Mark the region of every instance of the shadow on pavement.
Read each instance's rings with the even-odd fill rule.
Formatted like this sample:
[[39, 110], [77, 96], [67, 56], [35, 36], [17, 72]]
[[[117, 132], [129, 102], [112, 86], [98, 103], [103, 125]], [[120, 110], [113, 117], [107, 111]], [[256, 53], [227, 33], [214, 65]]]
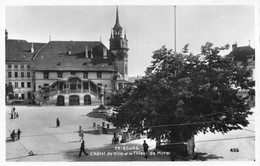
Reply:
[[7, 138], [6, 141], [6, 143], [10, 143], [14, 142], [11, 138]]
[[195, 160], [204, 161], [206, 161], [212, 159], [217, 159], [224, 158], [222, 156], [218, 156], [213, 154], [202, 153], [198, 152], [197, 154], [196, 152]]
[[6, 161], [14, 160], [24, 158], [31, 157], [28, 155], [24, 156], [22, 156], [10, 158], [6, 158]]

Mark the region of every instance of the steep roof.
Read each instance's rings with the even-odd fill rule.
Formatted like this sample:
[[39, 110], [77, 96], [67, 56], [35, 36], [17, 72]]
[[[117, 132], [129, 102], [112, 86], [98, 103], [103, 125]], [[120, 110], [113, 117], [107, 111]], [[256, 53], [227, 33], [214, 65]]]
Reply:
[[240, 61], [245, 62], [248, 60], [246, 59], [250, 57], [248, 56], [253, 56], [255, 55], [255, 51], [252, 47], [248, 46], [241, 46], [243, 47], [238, 47], [233, 49], [229, 54], [228, 56], [233, 58], [234, 61]]
[[[103, 59], [103, 48], [105, 47], [102, 42], [94, 41], [51, 41], [37, 53], [33, 60], [34, 62], [33, 64], [34, 70], [57, 71], [116, 71], [115, 67], [112, 63], [114, 57], [113, 57], [112, 53], [107, 50], [107, 59]], [[93, 59], [86, 58], [85, 50], [87, 45], [89, 55], [92, 49]], [[67, 53], [71, 50], [71, 54]]]
[[27, 62], [31, 61], [31, 59], [38, 50], [46, 44], [44, 43], [33, 43], [34, 52], [32, 53], [31, 51], [32, 43], [29, 43], [25, 40], [24, 40], [9, 39], [5, 40], [6, 47], [5, 45], [6, 54], [6, 62]]

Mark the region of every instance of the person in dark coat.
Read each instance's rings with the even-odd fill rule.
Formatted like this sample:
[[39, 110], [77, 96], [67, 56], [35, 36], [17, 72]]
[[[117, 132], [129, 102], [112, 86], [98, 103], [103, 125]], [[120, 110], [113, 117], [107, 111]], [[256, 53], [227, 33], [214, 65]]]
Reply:
[[60, 122], [58, 118], [56, 120], [56, 127], [59, 127], [60, 126]]
[[19, 128], [17, 132], [17, 138], [18, 136], [17, 140], [19, 140], [20, 139], [21, 131]]
[[10, 134], [12, 141], [15, 141], [15, 136], [16, 134], [14, 129], [13, 132]]
[[143, 148], [145, 155], [144, 159], [145, 158], [148, 159], [148, 149], [149, 147], [145, 140], [144, 139]]
[[81, 154], [82, 152], [85, 153], [86, 157], [88, 154], [87, 152], [86, 154], [85, 148], [85, 144], [84, 140], [83, 140], [80, 147], [79, 157], [81, 157]]

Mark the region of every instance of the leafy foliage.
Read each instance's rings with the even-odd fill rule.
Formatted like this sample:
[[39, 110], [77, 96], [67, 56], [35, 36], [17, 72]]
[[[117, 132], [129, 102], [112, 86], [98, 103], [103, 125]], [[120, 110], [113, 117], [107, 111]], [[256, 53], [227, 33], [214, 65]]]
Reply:
[[[147, 68], [145, 77], [135, 82], [136, 88], [131, 89], [122, 101], [122, 104], [117, 109], [118, 114], [109, 120], [116, 126], [123, 128], [128, 127], [130, 131], [136, 132], [150, 129], [149, 135], [153, 138], [157, 138], [164, 134], [168, 135], [171, 141], [186, 141], [194, 134], [201, 132], [220, 132], [225, 133], [232, 130], [239, 129], [243, 126], [246, 126], [250, 123], [245, 119], [251, 113], [245, 98], [238, 98], [237, 93], [239, 88], [248, 89], [252, 89], [253, 84], [249, 84], [250, 71], [245, 68], [241, 68], [237, 67], [230, 61], [218, 55], [219, 51], [223, 49], [227, 49], [229, 45], [221, 47], [213, 47], [212, 43], [207, 42], [201, 49], [201, 55], [175, 53], [164, 46], [158, 50], [154, 51], [152, 58], [151, 66]], [[188, 51], [187, 44], [184, 49]]]

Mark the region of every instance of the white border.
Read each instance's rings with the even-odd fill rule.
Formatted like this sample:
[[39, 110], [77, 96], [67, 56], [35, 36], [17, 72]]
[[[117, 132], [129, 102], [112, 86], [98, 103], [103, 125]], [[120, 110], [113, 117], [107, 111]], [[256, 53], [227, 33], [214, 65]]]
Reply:
[[[26, 6], [24, 5], [32, 6], [45, 5], [49, 6], [58, 5], [67, 5], [65, 6], [74, 5], [255, 5], [255, 35], [256, 63], [254, 64], [259, 64], [260, 60], [259, 42], [260, 38], [259, 33], [260, 17], [259, 19], [260, 12], [259, 3], [260, 5], [260, 0], [148, 0], [106, 0], [41, 0], [0, 0], [0, 44], [1, 66], [5, 66], [5, 48], [4, 44], [5, 16], [5, 6]], [[260, 165], [260, 159], [259, 142], [260, 138], [258, 130], [260, 124], [259, 120], [260, 118], [260, 114], [258, 111], [259, 92], [258, 88], [259, 86], [258, 79], [260, 79], [256, 76], [257, 83], [256, 88], [256, 112], [255, 116], [256, 124], [256, 131], [255, 148], [255, 152], [256, 162], [227, 161], [229, 162], [222, 161], [212, 162], [210, 161], [204, 162], [152, 162], [154, 163], [148, 162], [6, 162], [5, 159], [5, 145], [6, 147], [5, 140], [5, 108], [4, 93], [2, 93], [0, 104], [0, 123], [1, 121], [0, 128], [0, 165], [34, 165], [59, 165], [101, 165], [134, 165], [142, 165], [147, 164], [152, 165], [156, 165], [160, 164], [161, 166], [172, 165], [209, 165], [213, 166], [222, 165], [256, 165]], [[0, 87], [1, 92], [5, 92], [4, 86], [5, 78], [5, 67], [1, 67], [0, 72], [1, 82]], [[259, 65], [256, 65], [256, 74], [259, 70]]]

